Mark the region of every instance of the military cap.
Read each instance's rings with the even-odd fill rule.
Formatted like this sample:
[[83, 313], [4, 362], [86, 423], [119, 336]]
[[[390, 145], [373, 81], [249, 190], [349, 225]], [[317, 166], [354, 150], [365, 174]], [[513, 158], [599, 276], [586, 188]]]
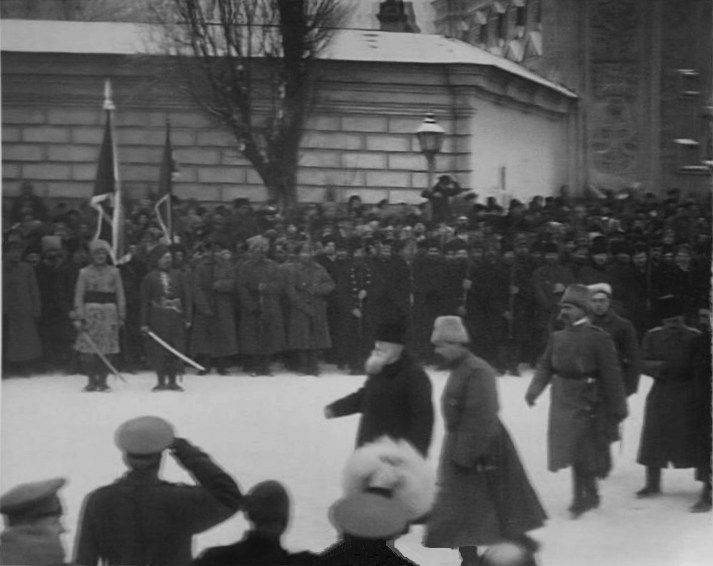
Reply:
[[656, 306], [661, 319], [665, 319], [683, 315], [684, 313], [684, 308], [683, 303], [679, 297], [673, 294], [669, 294], [658, 298]]
[[338, 500], [330, 509], [329, 517], [333, 525], [343, 533], [353, 536], [370, 539], [386, 539], [394, 537], [404, 532], [408, 523], [407, 512], [392, 500], [380, 494], [367, 492], [354, 494]]
[[468, 249], [468, 244], [464, 241], [459, 238], [454, 238], [456, 239], [451, 240], [444, 245], [444, 250], [447, 252], [455, 252]]
[[603, 254], [608, 253], [608, 249], [607, 240], [604, 236], [598, 236], [593, 240], [590, 252], [592, 255]]
[[119, 449], [128, 454], [141, 456], [160, 453], [171, 445], [175, 437], [172, 425], [162, 418], [153, 416], [141, 416], [127, 421], [120, 425], [115, 434], [115, 443]]
[[600, 283], [592, 284], [587, 286], [592, 297], [596, 294], [603, 293], [611, 297], [613, 292], [612, 291], [612, 286], [608, 283], [602, 282]]
[[53, 479], [21, 484], [14, 487], [0, 497], [0, 513], [7, 516], [10, 525], [24, 523], [44, 517], [62, 515], [62, 505], [56, 493], [66, 484], [66, 478], [53, 478]]

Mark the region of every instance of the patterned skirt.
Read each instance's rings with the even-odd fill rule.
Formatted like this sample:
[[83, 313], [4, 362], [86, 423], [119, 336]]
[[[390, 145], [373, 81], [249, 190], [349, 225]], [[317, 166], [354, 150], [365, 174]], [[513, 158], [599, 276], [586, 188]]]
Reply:
[[74, 347], [79, 353], [93, 354], [97, 352], [90, 345], [87, 334], [94, 345], [102, 354], [114, 354], [119, 353], [119, 321], [117, 305], [113, 303], [86, 303], [84, 308], [85, 318], [84, 332], [79, 333]]

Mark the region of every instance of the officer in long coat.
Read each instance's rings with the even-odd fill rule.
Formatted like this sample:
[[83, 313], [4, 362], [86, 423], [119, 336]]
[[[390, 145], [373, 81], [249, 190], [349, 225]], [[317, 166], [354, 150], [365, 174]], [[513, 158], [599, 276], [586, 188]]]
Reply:
[[591, 322], [596, 326], [608, 332], [614, 341], [621, 369], [626, 396], [629, 396], [637, 392], [641, 370], [641, 358], [637, 333], [631, 322], [613, 310], [612, 306], [613, 291], [611, 286], [605, 282], [588, 286], [592, 303], [591, 307], [592, 313]]
[[379, 315], [373, 295], [375, 278], [371, 263], [365, 258], [363, 249], [359, 240], [354, 240], [349, 243], [353, 257], [347, 260], [336, 276], [334, 293], [337, 318], [333, 339], [338, 363], [347, 366], [353, 375], [364, 375], [364, 364], [372, 348]]
[[[209, 529], [229, 518], [241, 508], [243, 497], [235, 481], [205, 453], [185, 439], [175, 437], [173, 427], [166, 421], [157, 417], [147, 416], [128, 420], [117, 429], [115, 440], [130, 471], [115, 482], [91, 492], [85, 499], [81, 511], [74, 563], [82, 566], [117, 565], [187, 566], [191, 564], [191, 545], [193, 536]], [[163, 481], [158, 477], [163, 455], [168, 449], [176, 462], [193, 477], [197, 485], [176, 484]]]
[[[159, 255], [157, 265], [143, 280], [140, 293], [140, 327], [145, 334], [151, 331], [173, 348], [182, 353], [186, 351], [186, 331], [190, 327], [192, 316], [191, 283], [183, 272], [172, 268], [173, 257], [168, 248], [163, 246], [163, 255]], [[182, 373], [183, 363], [176, 355], [168, 351], [149, 336], [146, 336], [147, 352], [149, 364], [157, 375], [157, 384], [152, 390], [157, 391], [183, 391], [177, 382], [177, 376]]]
[[20, 367], [20, 372], [25, 373], [29, 371], [28, 363], [42, 356], [42, 347], [36, 323], [42, 312], [40, 295], [35, 272], [31, 265], [21, 261], [22, 242], [12, 241], [4, 244], [3, 271], [3, 359]]
[[201, 360], [208, 370], [212, 365], [221, 376], [227, 374], [228, 357], [236, 354], [238, 350], [234, 317], [235, 271], [229, 260], [222, 256], [226, 249], [220, 242], [213, 242], [194, 270], [192, 294], [195, 308], [190, 340], [190, 351]]
[[662, 325], [647, 332], [642, 341], [643, 372], [655, 379], [646, 400], [644, 419], [637, 462], [646, 466], [646, 485], [636, 493], [638, 497], [647, 497], [661, 494], [661, 471], [670, 464], [676, 468], [695, 468], [694, 429], [691, 417], [694, 405], [693, 366], [695, 345], [700, 335], [699, 331], [684, 324], [684, 305], [676, 295], [667, 295], [657, 300], [657, 309], [662, 319]]
[[574, 276], [570, 270], [560, 263], [558, 246], [554, 243], [548, 243], [543, 246], [545, 264], [537, 268], [533, 274], [533, 283], [535, 302], [535, 306], [533, 314], [533, 334], [535, 338], [533, 346], [535, 356], [539, 357], [542, 353], [546, 344], [546, 336], [553, 330], [558, 310], [558, 305], [566, 287], [574, 282]]
[[447, 360], [451, 369], [441, 402], [446, 431], [439, 466], [439, 491], [427, 521], [424, 546], [442, 548], [459, 548], [465, 566], [480, 564], [477, 547], [522, 538], [525, 533], [543, 526], [546, 515], [527, 477], [508, 433], [498, 418], [499, 407], [495, 371], [486, 362], [470, 353], [467, 345], [469, 338], [462, 320], [454, 315], [436, 318], [432, 338], [436, 352]]
[[551, 384], [551, 397], [548, 432], [548, 469], [554, 472], [567, 467], [573, 467], [573, 502], [569, 509], [574, 518], [601, 504], [597, 488], [597, 478], [606, 478], [611, 468], [610, 443], [618, 439], [618, 425], [627, 415], [627, 404], [621, 372], [613, 340], [605, 331], [591, 324], [587, 317], [590, 299], [588, 287], [574, 283], [566, 289], [561, 300], [561, 318], [566, 326], [563, 330], [552, 333], [526, 394], [526, 401], [531, 407], [547, 386]]
[[285, 274], [275, 262], [266, 257], [269, 241], [261, 236], [254, 236], [248, 240], [250, 257], [240, 265], [237, 276], [237, 288], [241, 309], [239, 328], [239, 339], [240, 353], [248, 357], [247, 368], [252, 375], [271, 375], [270, 365], [271, 357], [286, 350], [285, 325], [281, 301], [285, 288]]
[[357, 391], [328, 405], [325, 409], [327, 419], [361, 413], [356, 442], [357, 447], [376, 440], [383, 435], [408, 441], [423, 455], [427, 455], [431, 440], [434, 416], [431, 398], [432, 385], [428, 376], [404, 348], [405, 326], [403, 322], [381, 323], [377, 330], [374, 351], [367, 362], [368, 377], [363, 387]]
[[691, 508], [691, 512], [710, 512], [712, 507], [712, 484], [711, 453], [713, 446], [712, 434], [713, 430], [712, 388], [711, 359], [711, 309], [707, 303], [699, 308], [699, 326], [701, 333], [694, 346], [693, 360], [694, 364], [693, 382], [694, 394], [694, 402], [692, 414], [694, 433], [694, 451], [696, 458], [696, 480], [702, 482], [703, 486], [699, 500]]
[[309, 375], [319, 375], [318, 352], [332, 347], [326, 311], [326, 297], [335, 289], [335, 284], [324, 268], [313, 259], [312, 245], [307, 241], [301, 245], [297, 261], [287, 268], [286, 292], [289, 306], [287, 333], [288, 350], [297, 352], [299, 371]]

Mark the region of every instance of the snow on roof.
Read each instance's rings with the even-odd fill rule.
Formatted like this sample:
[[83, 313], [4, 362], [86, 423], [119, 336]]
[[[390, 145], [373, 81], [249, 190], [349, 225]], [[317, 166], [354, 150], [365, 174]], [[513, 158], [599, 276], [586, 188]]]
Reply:
[[[576, 98], [576, 94], [568, 89], [537, 74], [514, 62], [458, 40], [436, 35], [344, 29], [337, 32], [323, 55], [325, 59], [346, 61], [392, 63], [411, 63], [437, 65], [456, 64], [491, 66], [546, 87], [566, 96]], [[93, 54], [108, 54], [129, 55], [161, 52], [157, 42], [150, 39], [155, 36], [156, 28], [150, 25], [118, 22], [93, 22], [20, 20], [0, 19], [0, 49], [4, 52]]]

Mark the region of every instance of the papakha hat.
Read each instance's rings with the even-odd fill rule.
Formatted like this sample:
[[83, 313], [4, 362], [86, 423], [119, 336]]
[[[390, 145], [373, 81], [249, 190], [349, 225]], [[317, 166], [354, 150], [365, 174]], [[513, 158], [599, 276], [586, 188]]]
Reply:
[[408, 523], [407, 512], [388, 498], [379, 494], [366, 492], [353, 494], [338, 500], [330, 509], [329, 514], [330, 521], [337, 529], [346, 534], [362, 538], [375, 539], [387, 539], [392, 538], [404, 532]]
[[590, 294], [590, 296], [594, 296], [596, 294], [600, 293], [604, 293], [611, 297], [612, 295], [612, 288], [610, 284], [602, 282], [603, 283], [598, 283], [586, 286], [588, 287]]
[[115, 443], [122, 452], [133, 455], [142, 456], [159, 453], [170, 446], [173, 442], [175, 437], [172, 425], [162, 418], [154, 416], [142, 416], [127, 421], [119, 426], [115, 434]]
[[442, 341], [447, 342], [464, 344], [470, 342], [470, 338], [461, 318], [457, 316], [443, 316], [436, 318], [431, 338], [431, 343]]
[[571, 304], [585, 310], [589, 308], [590, 289], [586, 286], [581, 284], [570, 284], [565, 290], [559, 302], [560, 305], [567, 304]]

